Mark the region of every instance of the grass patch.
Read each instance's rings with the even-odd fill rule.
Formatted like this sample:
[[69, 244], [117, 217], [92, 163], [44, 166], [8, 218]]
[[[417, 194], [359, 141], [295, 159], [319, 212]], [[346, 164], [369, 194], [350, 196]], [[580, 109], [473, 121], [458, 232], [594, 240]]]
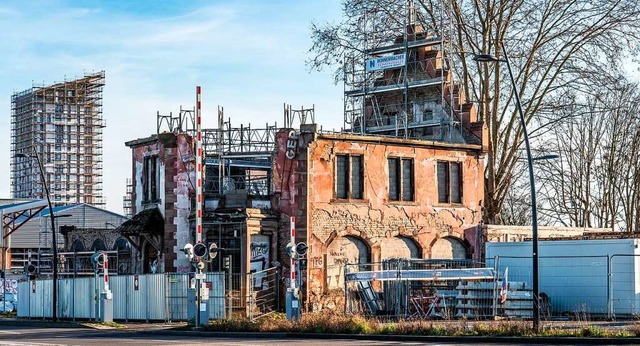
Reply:
[[635, 324], [627, 329], [612, 330], [593, 326], [583, 326], [579, 328], [546, 328], [535, 334], [531, 327], [531, 322], [513, 321], [469, 321], [465, 320], [444, 322], [428, 321], [405, 321], [384, 323], [359, 316], [345, 316], [337, 314], [318, 313], [318, 314], [304, 314], [299, 321], [287, 321], [285, 314], [273, 314], [254, 321], [244, 318], [234, 318], [230, 320], [219, 320], [213, 321], [208, 325], [200, 327], [204, 331], [229, 332], [278, 332], [301, 333], [387, 335], [459, 336], [493, 336], [516, 337], [530, 336], [553, 337], [574, 337], [617, 338], [640, 337], [640, 324]]
[[86, 323], [81, 323], [84, 325], [90, 327], [101, 329], [102, 327], [113, 328], [117, 328], [117, 329], [121, 328], [125, 328], [127, 327], [123, 325], [116, 322], [90, 322]]
[[11, 311], [13, 312], [4, 312], [0, 313], [0, 317], [9, 318], [15, 318], [17, 316], [17, 312], [15, 311]]
[[116, 322], [101, 322], [100, 325], [115, 328], [125, 328], [125, 326]]

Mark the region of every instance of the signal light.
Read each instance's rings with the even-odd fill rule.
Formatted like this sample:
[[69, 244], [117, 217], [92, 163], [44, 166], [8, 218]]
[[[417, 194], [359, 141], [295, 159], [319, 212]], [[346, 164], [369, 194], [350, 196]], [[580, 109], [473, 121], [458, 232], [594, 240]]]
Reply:
[[36, 274], [37, 269], [35, 265], [31, 264], [28, 264], [25, 268], [25, 272], [30, 275], [32, 275]]
[[91, 257], [93, 263], [98, 267], [102, 267], [104, 264], [104, 257], [102, 252], [95, 252]]
[[188, 243], [186, 243], [182, 251], [183, 251], [186, 257], [190, 260], [192, 260], [194, 256], [194, 252], [193, 250], [194, 246], [192, 244]]
[[206, 256], [208, 251], [207, 248], [204, 243], [198, 243], [194, 245], [193, 249], [193, 253], [197, 258], [201, 259]]

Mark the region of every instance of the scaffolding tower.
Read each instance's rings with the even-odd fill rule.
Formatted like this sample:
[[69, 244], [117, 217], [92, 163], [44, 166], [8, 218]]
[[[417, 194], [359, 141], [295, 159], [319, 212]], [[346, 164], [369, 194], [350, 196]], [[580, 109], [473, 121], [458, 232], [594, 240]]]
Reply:
[[29, 89], [13, 94], [11, 98], [11, 193], [13, 198], [46, 198], [41, 182], [38, 164], [26, 158], [16, 157], [17, 153], [32, 156], [35, 152], [42, 162], [46, 182], [49, 188], [52, 201], [55, 205], [74, 203], [84, 203], [100, 207], [105, 205], [102, 190], [102, 135], [105, 124], [102, 111], [102, 93], [105, 81], [104, 70], [77, 79], [48, 85], [34, 85]]
[[[360, 9], [363, 55], [348, 60], [344, 67], [344, 131], [356, 134], [370, 134], [451, 142], [466, 142], [461, 120], [472, 105], [465, 101], [459, 86], [454, 82], [449, 53], [452, 49], [448, 39], [451, 35], [453, 23], [446, 2], [440, 2], [438, 8], [429, 8], [430, 16], [416, 8], [413, 0], [387, 5], [395, 8], [369, 7], [365, 5]], [[393, 18], [389, 18], [389, 13], [399, 14]]]

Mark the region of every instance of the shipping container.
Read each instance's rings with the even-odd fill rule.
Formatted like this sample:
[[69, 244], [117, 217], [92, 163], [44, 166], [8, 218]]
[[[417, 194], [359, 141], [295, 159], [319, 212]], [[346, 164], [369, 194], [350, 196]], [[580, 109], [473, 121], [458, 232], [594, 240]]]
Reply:
[[[609, 317], [622, 316], [640, 316], [640, 262], [639, 239], [593, 239], [591, 240], [557, 240], [539, 241], [539, 288], [541, 299], [550, 299], [551, 314], [555, 316], [562, 315], [578, 318], [586, 318], [604, 315]], [[532, 242], [486, 242], [486, 258], [488, 266], [494, 266], [500, 274], [508, 268], [508, 280], [524, 282], [528, 285], [532, 285]]]

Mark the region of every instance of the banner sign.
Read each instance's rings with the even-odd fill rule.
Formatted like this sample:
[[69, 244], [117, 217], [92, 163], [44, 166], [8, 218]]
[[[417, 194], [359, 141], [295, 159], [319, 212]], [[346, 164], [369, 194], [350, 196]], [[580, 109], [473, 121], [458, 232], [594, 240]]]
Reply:
[[401, 67], [405, 65], [406, 58], [406, 54], [402, 53], [404, 54], [399, 54], [395, 55], [387, 56], [371, 59], [366, 61], [366, 70], [370, 72], [371, 71], [375, 71], [388, 69]]

